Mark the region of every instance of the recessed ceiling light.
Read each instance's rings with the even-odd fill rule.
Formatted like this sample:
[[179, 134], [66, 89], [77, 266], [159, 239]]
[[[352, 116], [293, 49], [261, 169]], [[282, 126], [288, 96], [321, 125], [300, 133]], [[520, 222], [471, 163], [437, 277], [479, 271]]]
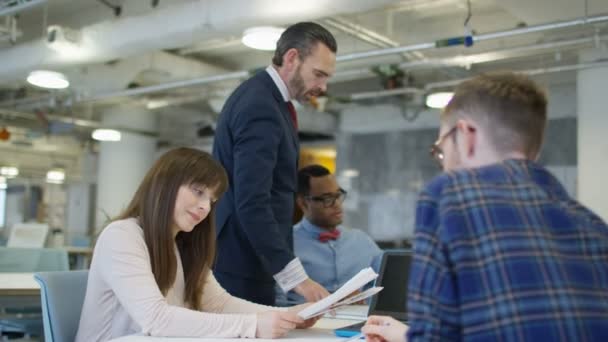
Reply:
[[254, 49], [271, 51], [276, 49], [276, 44], [285, 29], [283, 28], [267, 26], [260, 27], [253, 27], [245, 30], [243, 34], [242, 40], [243, 44], [249, 47]]
[[92, 138], [99, 141], [120, 141], [121, 139], [121, 134], [119, 131], [112, 129], [97, 129], [92, 132]]
[[170, 105], [170, 103], [169, 101], [164, 99], [159, 99], [161, 100], [151, 100], [146, 103], [146, 107], [151, 110], [161, 108], [166, 107]]
[[49, 183], [57, 184], [61, 184], [64, 182], [65, 178], [65, 173], [66, 172], [61, 169], [53, 169], [48, 171], [46, 177], [46, 181]]
[[440, 92], [436, 93], [430, 94], [426, 97], [426, 105], [431, 108], [444, 108], [449, 102], [452, 98], [454, 94], [453, 92]]
[[4, 167], [0, 167], [0, 175], [1, 175], [7, 178], [11, 178], [15, 177], [19, 175], [19, 170], [17, 167], [9, 166], [2, 166]]
[[66, 77], [66, 76], [61, 73], [52, 71], [44, 70], [37, 70], [30, 73], [27, 78], [27, 82], [33, 85], [44, 88], [53, 89], [63, 89], [69, 87], [69, 82]]

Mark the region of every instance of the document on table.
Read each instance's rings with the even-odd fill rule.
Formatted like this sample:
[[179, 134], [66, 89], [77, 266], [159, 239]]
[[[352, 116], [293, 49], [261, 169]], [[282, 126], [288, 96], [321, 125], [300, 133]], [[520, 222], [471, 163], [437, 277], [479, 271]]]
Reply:
[[382, 287], [372, 287], [361, 293], [354, 295], [351, 295], [355, 292], [371, 281], [377, 278], [378, 274], [373, 271], [371, 267], [369, 267], [362, 270], [356, 275], [348, 281], [340, 288], [329, 296], [309, 306], [297, 314], [302, 318], [307, 319], [321, 315], [342, 306], [352, 304], [358, 302], [378, 293], [382, 290]]

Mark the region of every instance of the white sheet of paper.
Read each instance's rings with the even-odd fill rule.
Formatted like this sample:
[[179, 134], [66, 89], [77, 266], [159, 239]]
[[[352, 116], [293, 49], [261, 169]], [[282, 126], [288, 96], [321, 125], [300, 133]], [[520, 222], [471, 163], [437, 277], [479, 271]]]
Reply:
[[348, 305], [361, 301], [378, 293], [384, 288], [382, 287], [372, 287], [363, 292], [351, 297], [349, 297], [340, 302], [337, 303], [332, 306], [332, 310], [342, 306], [347, 305]]
[[320, 312], [316, 313], [311, 316], [306, 317], [306, 319], [312, 318], [317, 316], [322, 315], [345, 306], [350, 305], [357, 302], [365, 299], [372, 296], [381, 291], [384, 287], [373, 287], [355, 296], [346, 299], [333, 305], [330, 307]]
[[326, 312], [335, 304], [373, 280], [377, 278], [378, 274], [373, 271], [371, 267], [369, 267], [362, 270], [336, 291], [327, 297], [309, 306], [297, 314], [302, 318], [307, 319]]

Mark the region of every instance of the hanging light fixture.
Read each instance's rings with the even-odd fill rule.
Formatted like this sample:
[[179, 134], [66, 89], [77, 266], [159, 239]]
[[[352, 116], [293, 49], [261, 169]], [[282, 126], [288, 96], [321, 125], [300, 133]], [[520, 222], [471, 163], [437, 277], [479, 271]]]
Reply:
[[447, 105], [455, 93], [451, 92], [437, 92], [439, 93], [434, 93], [427, 95], [426, 100], [426, 105], [431, 108], [439, 108], [437, 109], [443, 108]]
[[46, 70], [35, 70], [30, 73], [27, 78], [27, 82], [31, 84], [42, 88], [53, 89], [64, 89], [68, 87], [70, 83], [64, 74], [57, 72]]
[[120, 131], [112, 129], [95, 129], [92, 133], [92, 138], [99, 141], [112, 141], [116, 142], [121, 140], [121, 135]]
[[65, 171], [62, 169], [52, 169], [47, 172], [46, 177], [46, 182], [49, 183], [56, 184], [60, 184], [64, 183], [65, 179]]
[[243, 44], [251, 48], [261, 50], [271, 51], [276, 49], [276, 44], [284, 30], [284, 28], [268, 26], [262, 26], [258, 27], [253, 27], [245, 30], [243, 34], [242, 41]]

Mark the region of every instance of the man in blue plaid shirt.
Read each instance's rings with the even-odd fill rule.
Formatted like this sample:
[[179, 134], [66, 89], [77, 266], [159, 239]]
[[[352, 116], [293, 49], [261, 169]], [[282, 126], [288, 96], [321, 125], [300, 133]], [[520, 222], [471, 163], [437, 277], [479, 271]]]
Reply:
[[432, 153], [446, 172], [431, 181], [421, 192], [417, 205], [413, 263], [411, 268], [408, 299], [409, 328], [388, 317], [370, 317], [363, 330], [371, 341], [405, 341], [429, 341], [608, 341], [608, 227], [599, 217], [570, 197], [557, 180], [543, 167], [535, 162], [540, 150], [547, 118], [547, 102], [543, 91], [525, 76], [508, 73], [480, 75], [459, 85], [442, 115], [439, 138], [432, 148]]

